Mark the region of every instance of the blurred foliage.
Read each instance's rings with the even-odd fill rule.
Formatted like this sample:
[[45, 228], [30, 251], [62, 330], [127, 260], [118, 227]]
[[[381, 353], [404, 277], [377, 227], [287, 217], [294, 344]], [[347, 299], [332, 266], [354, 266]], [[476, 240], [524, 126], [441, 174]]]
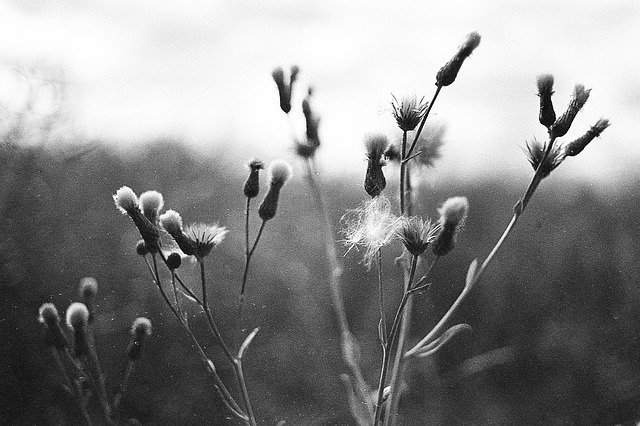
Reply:
[[[207, 263], [214, 314], [235, 347], [253, 326], [262, 326], [243, 363], [259, 423], [272, 424], [284, 419], [288, 424], [352, 424], [339, 374], [346, 370], [341, 360], [338, 333], [328, 293], [321, 229], [307, 189], [301, 176], [284, 190], [278, 215], [269, 223], [251, 269], [245, 318], [239, 325], [235, 313], [243, 263], [244, 163], [218, 158], [204, 158], [175, 141], [156, 141], [135, 154], [119, 155], [99, 143], [53, 150], [38, 146], [22, 146], [5, 141], [0, 148], [0, 357], [0, 424], [44, 424], [64, 422], [69, 405], [59, 388], [60, 379], [36, 319], [39, 305], [52, 300], [62, 312], [77, 296], [77, 285], [83, 276], [95, 276], [99, 284], [99, 315], [96, 320], [97, 343], [110, 392], [117, 390], [125, 368], [129, 325], [136, 316], [147, 315], [154, 323], [154, 334], [134, 373], [122, 406], [128, 415], [153, 424], [222, 424], [230, 421], [189, 341], [163, 303], [134, 247], [138, 237], [132, 223], [115, 209], [111, 196], [124, 183], [139, 193], [151, 188], [164, 193], [167, 208], [177, 209], [186, 221], [220, 222], [232, 232]], [[409, 368], [400, 412], [404, 423], [501, 424], [613, 424], [638, 418], [640, 405], [640, 285], [640, 196], [633, 190], [603, 200], [587, 188], [569, 192], [552, 176], [542, 187], [513, 234], [457, 318], [473, 326], [473, 337]], [[513, 187], [507, 179], [438, 188], [420, 199], [435, 216], [434, 201], [461, 194], [468, 196], [472, 212], [455, 250], [438, 265], [430, 292], [416, 298], [411, 338], [416, 341], [443, 315], [461, 290], [469, 262], [488, 253], [511, 217], [511, 207], [523, 188]], [[377, 340], [376, 275], [358, 264], [360, 254], [354, 251], [346, 255], [343, 287], [351, 326], [361, 345], [363, 370], [370, 384], [377, 383], [381, 353]], [[337, 178], [326, 183], [325, 191], [331, 195], [333, 221], [338, 224], [345, 211], [358, 205], [366, 195]], [[392, 265], [398, 246], [385, 251], [387, 298], [398, 303], [402, 274]], [[204, 318], [191, 316], [227, 384], [233, 382], [232, 370], [205, 332]], [[198, 291], [194, 264], [187, 263], [181, 272]]]

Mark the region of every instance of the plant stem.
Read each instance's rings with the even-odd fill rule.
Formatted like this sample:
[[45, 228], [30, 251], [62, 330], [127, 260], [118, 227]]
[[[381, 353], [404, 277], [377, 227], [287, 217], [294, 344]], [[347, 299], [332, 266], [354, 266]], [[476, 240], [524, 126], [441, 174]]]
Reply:
[[386, 322], [386, 318], [384, 306], [384, 299], [382, 283], [382, 270], [381, 249], [379, 249], [376, 256], [376, 261], [378, 269], [378, 285], [379, 305], [380, 315], [381, 341], [383, 348], [386, 346], [387, 336]]
[[405, 161], [406, 156], [407, 140], [407, 132], [406, 129], [403, 133], [401, 152], [400, 177], [400, 206], [401, 214], [404, 215], [405, 213], [405, 180], [406, 168], [407, 164]]
[[542, 180], [542, 166], [545, 162], [552, 148], [555, 138], [551, 137], [546, 148], [545, 154], [523, 196], [514, 207], [514, 213], [511, 220], [500, 238], [480, 267], [475, 273], [472, 279], [467, 283], [454, 303], [431, 331], [419, 342], [410, 350], [405, 355], [405, 357], [411, 357], [423, 346], [434, 340], [444, 331], [450, 319], [468, 295], [473, 287], [479, 280], [512, 230], [528, 204], [538, 186]]
[[249, 217], [251, 198], [247, 197], [246, 209], [245, 216], [245, 253], [247, 259], [249, 255]]
[[245, 289], [247, 281], [250, 262], [255, 251], [258, 243], [262, 235], [264, 229], [266, 225], [267, 221], [263, 220], [258, 232], [256, 239], [251, 249], [246, 252], [246, 259], [241, 288], [240, 297], [240, 308], [241, 310], [244, 299]]
[[419, 137], [422, 131], [426, 121], [435, 102], [443, 86], [438, 85], [433, 97], [431, 101], [428, 106], [424, 116], [415, 134], [414, 139], [406, 155], [408, 158], [412, 153], [417, 143]]
[[114, 398], [114, 413], [116, 414], [116, 418], [119, 418], [119, 410], [122, 399], [126, 391], [127, 386], [133, 369], [134, 362], [130, 359], [127, 364], [125, 373], [120, 389], [118, 393]]

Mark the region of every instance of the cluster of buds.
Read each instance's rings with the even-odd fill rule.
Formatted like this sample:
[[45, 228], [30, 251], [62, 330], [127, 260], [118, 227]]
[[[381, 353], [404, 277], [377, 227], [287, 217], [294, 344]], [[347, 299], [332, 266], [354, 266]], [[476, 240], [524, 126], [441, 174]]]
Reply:
[[138, 198], [133, 190], [126, 186], [119, 188], [113, 198], [115, 203], [118, 208], [123, 214], [127, 214], [132, 219], [144, 241], [146, 250], [151, 253], [157, 253], [160, 249], [160, 234], [158, 224], [159, 212], [162, 208], [164, 204], [162, 195], [156, 191], [149, 191], [145, 192]]
[[290, 68], [290, 73], [288, 81], [285, 78], [284, 70], [280, 67], [275, 68], [272, 72], [272, 77], [278, 89], [280, 101], [280, 106], [283, 111], [288, 114], [291, 110], [291, 98], [293, 85], [297, 79], [299, 68], [295, 65]]

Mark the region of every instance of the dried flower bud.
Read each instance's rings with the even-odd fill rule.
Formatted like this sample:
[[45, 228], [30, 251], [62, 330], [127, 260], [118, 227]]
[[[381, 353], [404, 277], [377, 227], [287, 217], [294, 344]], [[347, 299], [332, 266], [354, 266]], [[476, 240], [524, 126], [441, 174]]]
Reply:
[[141, 256], [144, 256], [148, 254], [149, 252], [146, 247], [144, 240], [139, 240], [136, 245], [136, 253]]
[[291, 110], [291, 87], [289, 83], [285, 81], [284, 70], [280, 67], [278, 67], [272, 71], [272, 77], [277, 86], [279, 94], [280, 102], [280, 106], [283, 111], [288, 114]]
[[411, 96], [405, 96], [399, 102], [393, 95], [392, 105], [393, 115], [400, 129], [404, 131], [413, 131], [420, 123], [426, 112], [428, 105], [429, 104], [422, 99], [418, 100], [415, 95]]
[[283, 160], [275, 160], [269, 165], [268, 172], [270, 176], [270, 187], [258, 210], [259, 215], [264, 222], [275, 217], [281, 188], [292, 175], [293, 171], [291, 165], [287, 162]]
[[419, 256], [425, 252], [428, 246], [435, 238], [436, 234], [439, 230], [439, 225], [432, 225], [429, 220], [425, 221], [418, 217], [403, 217], [397, 234], [410, 254], [414, 256]]
[[470, 56], [473, 51], [477, 48], [480, 43], [481, 39], [480, 35], [476, 32], [472, 32], [466, 36], [465, 40], [461, 46], [460, 46], [456, 55], [439, 70], [436, 77], [436, 85], [441, 86], [448, 86], [454, 82], [461, 67], [465, 59]]
[[[123, 186], [116, 193], [113, 198], [117, 207], [124, 213], [128, 214], [138, 229], [146, 245], [148, 251], [152, 253], [159, 251], [160, 237], [159, 231], [155, 223], [150, 221], [142, 212], [139, 207], [137, 198], [135, 194], [129, 187]], [[148, 198], [155, 198], [155, 201], [147, 205], [157, 205], [158, 198], [154, 196]]]
[[250, 174], [245, 183], [244, 188], [244, 195], [248, 198], [253, 198], [257, 196], [259, 192], [259, 171], [264, 168], [264, 163], [259, 160], [255, 159], [248, 162], [248, 167], [250, 170]]
[[546, 127], [553, 125], [556, 119], [556, 115], [553, 106], [552, 101], [554, 78], [552, 74], [544, 74], [537, 77], [537, 82], [539, 101], [539, 122]]
[[75, 352], [77, 356], [79, 356], [87, 354], [89, 350], [86, 333], [86, 329], [89, 319], [89, 312], [86, 306], [82, 303], [74, 302], [67, 308], [66, 317], [67, 326], [73, 331], [75, 340]]
[[45, 338], [45, 344], [46, 344], [57, 349], [64, 349], [67, 345], [67, 341], [62, 332], [60, 324], [60, 318], [57, 310], [54, 304], [50, 303], [44, 303], [39, 310], [39, 322], [45, 325], [46, 329]]
[[142, 209], [144, 216], [152, 223], [157, 223], [158, 217], [160, 210], [164, 207], [164, 202], [162, 194], [156, 191], [146, 191], [140, 195], [139, 199], [139, 203]]
[[432, 245], [432, 251], [437, 256], [443, 256], [447, 254], [454, 248], [456, 235], [459, 230], [464, 223], [468, 214], [469, 203], [466, 197], [454, 197], [447, 199], [439, 210], [440, 216], [439, 222], [440, 229]]
[[526, 142], [527, 153], [526, 151], [527, 157], [534, 170], [538, 171], [538, 167], [540, 167], [540, 176], [544, 179], [556, 168], [560, 165], [565, 158], [564, 150], [560, 149], [559, 145], [555, 144], [549, 151], [548, 155], [545, 157], [548, 142], [542, 143], [535, 138], [531, 141]]
[[576, 84], [574, 88], [572, 99], [567, 109], [562, 116], [559, 117], [552, 126], [550, 130], [551, 135], [555, 138], [564, 136], [569, 130], [574, 119], [578, 112], [582, 109], [589, 97], [591, 89], [585, 89], [584, 85], [580, 84]]
[[599, 119], [594, 126], [591, 127], [584, 135], [577, 139], [565, 145], [565, 154], [568, 156], [575, 156], [579, 154], [594, 138], [599, 136], [610, 124], [609, 119]]
[[146, 340], [152, 333], [152, 325], [150, 320], [144, 317], [140, 317], [135, 319], [132, 325], [131, 332], [132, 336], [127, 353], [130, 360], [132, 361], [136, 361], [140, 359], [143, 347]]
[[161, 215], [159, 219], [162, 226], [171, 236], [178, 245], [181, 250], [187, 255], [196, 255], [196, 250], [195, 243], [185, 235], [183, 227], [182, 219], [179, 213], [173, 210], [168, 210]]
[[372, 198], [379, 196], [386, 186], [386, 180], [381, 167], [385, 164], [383, 161], [383, 155], [389, 143], [387, 137], [381, 134], [372, 134], [365, 137], [365, 145], [367, 152], [366, 156], [368, 163], [364, 185], [366, 191]]
[[136, 195], [132, 189], [126, 186], [122, 186], [116, 193], [113, 197], [116, 206], [123, 214], [127, 214], [131, 215], [138, 207], [138, 199]]
[[92, 322], [95, 316], [96, 304], [96, 298], [98, 290], [98, 285], [96, 279], [92, 277], [85, 277], [80, 281], [79, 290], [79, 294], [82, 300], [87, 307], [89, 311], [89, 322]]
[[182, 261], [181, 257], [178, 253], [174, 252], [167, 257], [167, 259], [166, 264], [169, 269], [172, 270], [178, 269], [181, 265], [181, 261]]

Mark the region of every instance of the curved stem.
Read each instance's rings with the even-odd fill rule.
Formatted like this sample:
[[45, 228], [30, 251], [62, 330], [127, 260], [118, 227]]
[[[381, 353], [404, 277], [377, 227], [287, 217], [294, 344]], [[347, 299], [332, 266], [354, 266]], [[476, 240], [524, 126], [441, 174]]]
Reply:
[[263, 220], [258, 232], [256, 239], [251, 249], [252, 250], [247, 251], [246, 256], [246, 260], [245, 265], [242, 282], [241, 291], [240, 295], [241, 301], [244, 299], [245, 289], [247, 281], [249, 268], [251, 259], [256, 249], [258, 243], [260, 239], [267, 221]]

